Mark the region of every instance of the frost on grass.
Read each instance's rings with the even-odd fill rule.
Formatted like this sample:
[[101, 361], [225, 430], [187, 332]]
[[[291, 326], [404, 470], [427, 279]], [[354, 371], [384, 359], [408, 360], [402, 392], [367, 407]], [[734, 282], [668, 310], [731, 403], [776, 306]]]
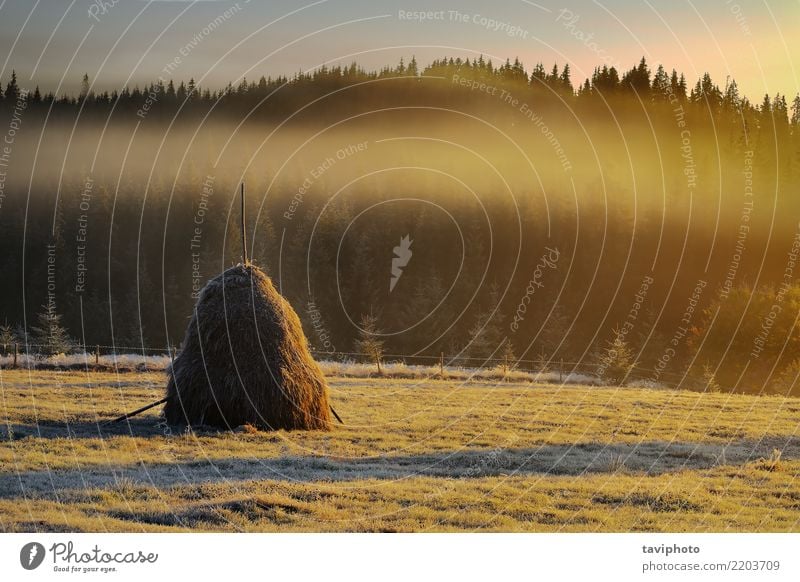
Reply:
[[654, 390], [631, 387], [569, 386], [490, 380], [475, 382], [436, 379], [331, 377], [332, 404], [346, 421], [331, 431], [262, 431], [244, 426], [234, 432], [197, 428], [189, 433], [168, 431], [154, 409], [118, 426], [103, 426], [100, 422], [159, 398], [165, 386], [162, 371], [125, 374], [50, 370], [3, 370], [4, 416], [0, 436], [0, 530], [9, 531], [458, 531], [479, 529], [507, 531], [797, 531], [800, 518], [800, 440], [797, 436], [798, 400], [789, 398]]
[[[593, 385], [602, 385], [603, 381], [595, 376], [581, 373], [533, 372], [499, 366], [488, 368], [476, 368], [444, 365], [443, 370], [438, 366], [412, 365], [397, 361], [389, 361], [382, 364], [380, 375], [374, 363], [366, 364], [353, 361], [323, 361], [318, 364], [327, 377], [406, 379], [426, 380], [439, 379], [459, 381], [490, 381]], [[165, 371], [171, 362], [170, 356], [133, 354], [101, 355], [97, 360], [93, 353], [75, 353], [50, 356], [37, 356], [22, 354], [18, 355], [17, 366], [24, 369], [55, 369], [78, 370], [83, 369], [117, 371]], [[13, 356], [0, 356], [0, 368], [10, 368], [13, 363]]]

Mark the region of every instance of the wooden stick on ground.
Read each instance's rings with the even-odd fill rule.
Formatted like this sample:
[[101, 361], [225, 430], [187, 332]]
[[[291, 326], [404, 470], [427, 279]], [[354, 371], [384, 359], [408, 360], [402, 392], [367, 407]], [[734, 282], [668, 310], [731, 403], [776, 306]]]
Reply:
[[148, 410], [154, 407], [167, 402], [170, 397], [166, 397], [158, 401], [147, 405], [131, 412], [123, 415], [114, 419], [104, 422], [103, 425], [104, 426], [111, 424], [117, 423], [130, 418]]
[[[120, 422], [133, 417], [154, 407], [167, 402], [170, 397], [166, 397], [162, 399], [116, 418], [102, 423], [103, 426]], [[333, 405], [329, 405], [331, 411], [338, 422], [344, 425], [344, 422], [332, 406]]]
[[332, 406], [332, 405], [329, 404], [329, 407], [334, 416], [338, 421], [340, 423], [343, 425], [344, 425], [344, 423], [335, 410]]

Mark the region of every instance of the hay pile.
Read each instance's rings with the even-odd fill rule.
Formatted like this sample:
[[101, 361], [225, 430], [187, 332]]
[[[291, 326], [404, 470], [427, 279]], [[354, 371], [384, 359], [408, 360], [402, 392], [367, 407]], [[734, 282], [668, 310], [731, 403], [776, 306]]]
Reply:
[[330, 429], [331, 421], [327, 385], [320, 369], [310, 354], [299, 318], [288, 302], [279, 294], [266, 274], [255, 266], [241, 264], [227, 270], [207, 283], [200, 295], [185, 336], [182, 349], [170, 368], [164, 417], [172, 425], [207, 425], [230, 429], [248, 423], [264, 429]]

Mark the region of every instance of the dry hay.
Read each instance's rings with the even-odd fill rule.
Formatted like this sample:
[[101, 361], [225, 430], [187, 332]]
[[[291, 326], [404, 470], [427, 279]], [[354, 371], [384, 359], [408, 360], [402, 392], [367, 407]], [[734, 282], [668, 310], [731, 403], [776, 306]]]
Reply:
[[328, 388], [321, 370], [311, 356], [298, 316], [287, 301], [278, 293], [268, 276], [256, 266], [240, 264], [227, 270], [207, 283], [201, 292], [185, 336], [182, 348], [168, 372], [167, 401], [163, 411], [166, 421], [173, 425], [206, 425], [229, 428], [247, 424], [266, 429], [329, 429], [331, 424]]

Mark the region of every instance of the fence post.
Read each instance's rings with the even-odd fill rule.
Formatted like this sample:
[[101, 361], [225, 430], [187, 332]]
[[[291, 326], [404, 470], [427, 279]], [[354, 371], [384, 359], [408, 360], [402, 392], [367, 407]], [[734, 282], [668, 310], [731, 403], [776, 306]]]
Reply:
[[95, 355], [95, 364], [98, 365], [99, 365], [99, 354], [100, 350], [99, 345], [96, 346]]
[[444, 362], [444, 357], [443, 352], [440, 352], [440, 362], [439, 360], [440, 366], [440, 374], [443, 378], [444, 374], [443, 364]]
[[18, 351], [18, 345], [15, 341], [14, 346], [13, 366], [12, 367], [17, 368]]
[[563, 383], [563, 373], [564, 367], [563, 358], [560, 359], [559, 374], [559, 383]]

